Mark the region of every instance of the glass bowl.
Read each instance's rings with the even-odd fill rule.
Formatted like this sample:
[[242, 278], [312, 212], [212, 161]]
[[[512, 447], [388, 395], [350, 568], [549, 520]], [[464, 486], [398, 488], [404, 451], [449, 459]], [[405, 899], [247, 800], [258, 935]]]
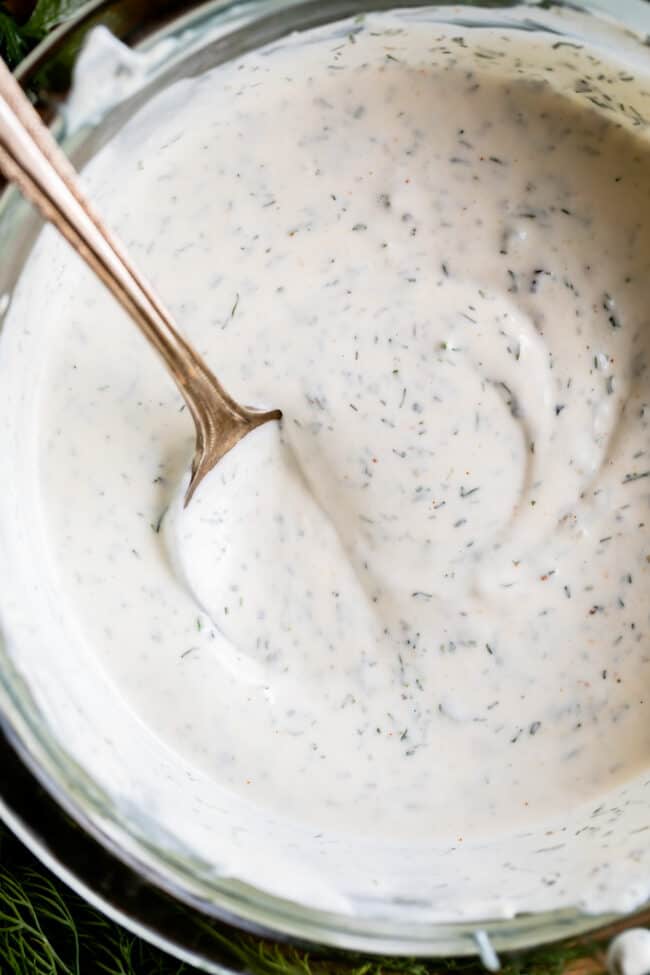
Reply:
[[[43, 694], [35, 692], [0, 633], [0, 714], [5, 732], [20, 756], [63, 809], [92, 836], [149, 881], [181, 901], [211, 915], [265, 935], [291, 937], [307, 942], [377, 953], [439, 956], [476, 954], [483, 932], [497, 951], [509, 951], [575, 936], [611, 922], [614, 916], [585, 915], [570, 909], [474, 922], [434, 923], [385, 900], [358, 918], [337, 911], [311, 908], [219, 874], [215, 866], [160, 822], [133, 790], [127, 799], [111, 792], [98, 768], [78, 762], [70, 745], [71, 738], [50, 723], [43, 707]], [[211, 67], [299, 30], [317, 26], [363, 12], [423, 5], [372, 0], [328, 0], [304, 3], [297, 0], [245, 0], [241, 2], [169, 2], [155, 6], [136, 0], [104, 0], [89, 4], [72, 22], [54, 32], [22, 65], [18, 77], [31, 89], [58, 137], [78, 166], [93, 156], [145, 101], [176, 80], [197, 75]], [[490, 9], [490, 24], [524, 30], [541, 28], [571, 42], [604, 38], [627, 63], [648, 54], [632, 31], [650, 33], [650, 8], [639, 0], [606, 0], [581, 6], [614, 17], [630, 30], [609, 33], [609, 27], [594, 17], [577, 14], [575, 2], [568, 17], [547, 9], [547, 3], [533, 4], [524, 18], [508, 4], [487, 0], [482, 4], [464, 4], [438, 11], [442, 20], [472, 28], [477, 10]], [[85, 34], [96, 24], [104, 24], [127, 43], [148, 55], [145, 72], [118, 104], [106, 104], [101, 117], [91, 123], [71, 110], [67, 97], [68, 80]], [[0, 200], [0, 315], [5, 315], [13, 288], [42, 224], [14, 191], [6, 191]], [[80, 716], [77, 733], [90, 733], [87, 716]]]

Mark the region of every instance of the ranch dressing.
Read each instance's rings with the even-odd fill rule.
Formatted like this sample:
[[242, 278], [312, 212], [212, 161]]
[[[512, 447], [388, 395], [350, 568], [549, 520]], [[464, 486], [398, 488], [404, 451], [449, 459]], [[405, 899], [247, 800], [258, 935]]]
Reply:
[[[89, 189], [196, 345], [237, 399], [283, 408], [283, 422], [258, 429], [221, 460], [183, 510], [178, 490], [192, 450], [192, 427], [175, 390], [129, 322], [59, 241], [45, 233], [22, 286], [34, 290], [46, 263], [57, 298], [46, 321], [36, 299], [15, 304], [10, 327], [40, 331], [28, 480], [61, 636], [73, 640], [157, 741], [198, 778], [271, 817], [287, 817], [312, 835], [387, 846], [371, 883], [384, 894], [412, 889], [401, 850], [477, 844], [489, 852], [472, 860], [479, 874], [511, 836], [561, 834], [559, 823], [592, 807], [648, 769], [650, 418], [649, 353], [650, 187], [644, 97], [625, 70], [569, 45], [560, 57], [548, 35], [454, 28], [384, 13], [312, 32], [181, 83], [140, 112], [87, 167]], [[510, 892], [501, 881], [475, 897], [472, 874], [444, 895], [446, 915], [508, 912], [557, 905], [560, 870], [547, 871], [548, 885]], [[624, 872], [604, 898], [594, 895], [582, 873], [563, 901], [613, 909], [631, 891]], [[20, 382], [20, 346], [6, 338], [3, 371], [7, 389]], [[319, 868], [304, 867], [310, 878], [290, 896], [317, 901]], [[336, 893], [364, 886], [364, 867]]]

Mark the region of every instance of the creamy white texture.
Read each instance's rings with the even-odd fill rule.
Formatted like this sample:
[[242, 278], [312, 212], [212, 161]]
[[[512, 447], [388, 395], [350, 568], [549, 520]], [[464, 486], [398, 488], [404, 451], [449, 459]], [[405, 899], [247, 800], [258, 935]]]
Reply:
[[[19, 329], [39, 329], [38, 397], [23, 475], [30, 512], [46, 539], [50, 594], [61, 635], [100, 665], [138, 718], [198, 777], [269, 815], [288, 819], [313, 836], [314, 859], [294, 895], [316, 902], [331, 842], [330, 896], [416, 894], [438, 915], [494, 913], [581, 901], [607, 907], [645, 895], [631, 855], [603, 897], [588, 886], [601, 846], [542, 871], [516, 852], [530, 832], [533, 853], [565, 849], [567, 825], [647, 769], [650, 749], [647, 715], [650, 449], [649, 414], [650, 158], [640, 95], [632, 77], [575, 48], [554, 49], [553, 38], [453, 29], [383, 14], [246, 57], [171, 91], [126, 127], [89, 167], [88, 181], [100, 205], [166, 299], [189, 336], [238, 399], [282, 407], [285, 420], [253, 433], [216, 467], [185, 512], [178, 510], [177, 488], [191, 453], [192, 428], [178, 395], [130, 323], [58, 242], [45, 235], [23, 287], [48, 263], [58, 288], [46, 322], [22, 300], [7, 327], [3, 385], [21, 382]], [[464, 843], [483, 846], [460, 872], [442, 861]], [[337, 887], [337, 846], [349, 841], [357, 853]], [[536, 882], [504, 881], [509, 857]], [[372, 876], [360, 851], [377, 843]]]

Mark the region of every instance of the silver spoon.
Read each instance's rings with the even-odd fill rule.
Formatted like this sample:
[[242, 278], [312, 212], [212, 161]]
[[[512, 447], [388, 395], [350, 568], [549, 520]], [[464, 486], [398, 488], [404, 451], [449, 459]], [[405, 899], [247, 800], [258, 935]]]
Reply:
[[261, 411], [242, 406], [227, 393], [199, 355], [179, 333], [169, 313], [130, 261], [122, 244], [106, 227], [83, 194], [77, 174], [7, 68], [0, 58], [0, 172], [21, 191], [62, 234], [120, 302], [148, 340], [159, 353], [183, 396], [195, 423], [196, 443], [190, 482], [184, 499], [186, 506], [200, 482], [225, 454], [253, 429], [271, 420], [281, 419], [281, 410]]

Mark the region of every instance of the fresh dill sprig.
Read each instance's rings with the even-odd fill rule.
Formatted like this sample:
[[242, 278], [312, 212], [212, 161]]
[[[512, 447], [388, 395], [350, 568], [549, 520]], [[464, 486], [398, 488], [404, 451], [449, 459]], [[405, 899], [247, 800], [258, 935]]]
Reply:
[[[0, 825], [0, 972], [4, 975], [178, 975], [199, 975], [197, 970], [173, 959], [127, 932], [95, 910], [45, 870], [15, 838]], [[325, 949], [308, 951], [298, 947], [266, 941], [246, 933], [229, 930], [183, 907], [170, 904], [169, 909], [190, 918], [196, 932], [196, 948], [214, 946], [233, 969], [255, 975], [451, 975], [486, 975], [476, 959], [425, 959], [372, 957]], [[561, 975], [588, 970], [591, 975], [604, 970], [592, 962], [585, 966], [594, 949], [584, 944], [537, 949], [503, 961], [502, 975]]]
[[24, 23], [19, 23], [4, 4], [0, 2], [0, 55], [11, 68], [15, 67], [24, 56], [54, 28], [68, 19], [84, 5], [85, 0], [38, 0], [29, 19]]
[[12, 68], [17, 65], [27, 51], [27, 44], [19, 26], [11, 14], [0, 6], [0, 55], [7, 63]]

